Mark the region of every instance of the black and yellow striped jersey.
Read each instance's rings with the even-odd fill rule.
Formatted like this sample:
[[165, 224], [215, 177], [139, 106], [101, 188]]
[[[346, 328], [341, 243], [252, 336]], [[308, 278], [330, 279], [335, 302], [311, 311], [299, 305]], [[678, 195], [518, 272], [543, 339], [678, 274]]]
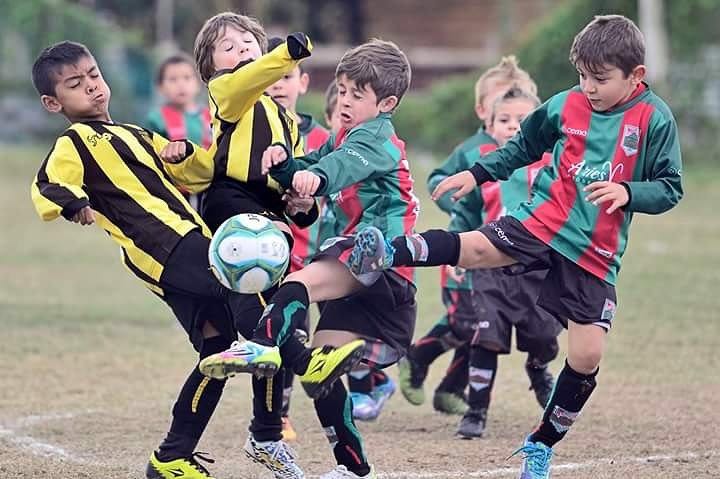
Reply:
[[166, 170], [166, 164], [159, 159], [158, 153], [169, 142], [163, 137], [133, 125], [93, 121], [73, 124], [60, 136], [42, 164], [31, 187], [35, 208], [43, 220], [50, 221], [61, 215], [69, 219], [82, 208], [89, 205], [96, 212], [96, 221], [121, 248], [124, 264], [153, 291], [162, 294], [162, 290], [158, 285], [166, 260], [178, 242], [191, 230], [198, 229], [209, 238], [211, 233], [202, 220], [180, 193]]
[[170, 166], [168, 170], [176, 181], [192, 192], [202, 192], [214, 182], [241, 190], [281, 218], [284, 204], [281, 200], [283, 190], [277, 182], [268, 176], [261, 174], [261, 157], [266, 148], [273, 144], [282, 143], [293, 155], [302, 156], [303, 151], [298, 119], [264, 93], [267, 88], [298, 65], [298, 60], [309, 55], [313, 45], [302, 35], [301, 52], [291, 52], [286, 42], [256, 60], [242, 63], [232, 70], [220, 70], [208, 82], [209, 101], [212, 118], [213, 143], [207, 151], [197, 149], [183, 162]]

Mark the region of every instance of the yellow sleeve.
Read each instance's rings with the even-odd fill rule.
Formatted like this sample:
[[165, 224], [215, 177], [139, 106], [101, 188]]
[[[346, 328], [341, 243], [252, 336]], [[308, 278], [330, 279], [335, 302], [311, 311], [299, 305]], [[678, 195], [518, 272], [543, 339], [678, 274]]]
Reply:
[[52, 221], [61, 215], [68, 219], [72, 218], [82, 208], [90, 205], [88, 196], [83, 189], [84, 179], [84, 168], [80, 157], [70, 138], [62, 135], [56, 142], [53, 148], [41, 166], [31, 186], [31, 197], [38, 215], [45, 221]]
[[[214, 175], [214, 158], [217, 147], [215, 142], [212, 143], [209, 150], [205, 150], [200, 146], [189, 141], [185, 140], [193, 149], [192, 153], [182, 161], [178, 163], [170, 163], [162, 162], [166, 171], [176, 184], [181, 185], [191, 193], [198, 193], [203, 191], [209, 187]], [[152, 141], [155, 152], [159, 154], [169, 141], [161, 135], [156, 133], [152, 133]]]
[[287, 73], [293, 70], [299, 61], [292, 58], [288, 50], [287, 43], [283, 43], [270, 52], [255, 60], [239, 66], [232, 70], [222, 70], [212, 77], [208, 83], [209, 99], [215, 108], [210, 108], [220, 120], [236, 124], [260, 97], [268, 87], [280, 79]]

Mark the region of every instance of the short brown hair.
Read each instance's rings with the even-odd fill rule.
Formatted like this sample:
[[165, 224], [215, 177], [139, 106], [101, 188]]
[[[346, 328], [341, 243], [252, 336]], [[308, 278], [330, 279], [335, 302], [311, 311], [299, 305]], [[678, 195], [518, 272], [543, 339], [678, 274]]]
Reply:
[[513, 85], [510, 89], [494, 101], [490, 121], [491, 124], [495, 119], [498, 107], [504, 103], [519, 99], [526, 100], [534, 104], [534, 109], [540, 105], [540, 101], [536, 94], [532, 92], [524, 90], [517, 85]]
[[528, 72], [519, 67], [518, 61], [514, 55], [509, 55], [502, 58], [498, 64], [485, 71], [479, 78], [475, 85], [475, 99], [476, 105], [481, 105], [491, 89], [491, 83], [493, 82], [511, 85], [514, 84], [526, 91], [533, 94], [537, 94], [537, 86], [530, 76]]
[[157, 70], [155, 81], [156, 81], [156, 85], [160, 85], [163, 83], [165, 74], [168, 67], [172, 65], [183, 64], [188, 64], [194, 71], [195, 65], [191, 57], [187, 54], [183, 52], [179, 52], [168, 57], [161, 62]]
[[215, 72], [212, 57], [214, 49], [214, 44], [217, 40], [228, 27], [232, 27], [242, 31], [246, 31], [252, 34], [256, 38], [263, 54], [267, 51], [267, 36], [261, 24], [254, 18], [232, 12], [224, 12], [216, 15], [207, 20], [196, 37], [194, 47], [194, 53], [196, 65], [202, 80], [207, 83]]
[[376, 95], [378, 101], [391, 96], [396, 96], [399, 102], [408, 89], [411, 81], [411, 69], [408, 59], [394, 42], [373, 39], [346, 52], [341, 59], [335, 71], [336, 79], [344, 74], [361, 88], [369, 84]]
[[620, 69], [627, 77], [636, 66], [644, 64], [645, 58], [645, 41], [642, 33], [633, 21], [621, 15], [604, 15], [597, 16], [576, 35], [570, 51], [570, 61], [574, 66], [582, 65], [592, 73], [597, 74], [603, 71], [605, 65], [611, 65]]

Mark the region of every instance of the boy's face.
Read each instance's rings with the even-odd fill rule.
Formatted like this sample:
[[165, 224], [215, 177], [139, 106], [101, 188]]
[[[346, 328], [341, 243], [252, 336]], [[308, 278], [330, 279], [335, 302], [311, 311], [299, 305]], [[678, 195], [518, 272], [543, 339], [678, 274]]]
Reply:
[[380, 114], [392, 111], [398, 102], [398, 98], [393, 95], [378, 101], [377, 97], [371, 86], [367, 84], [362, 88], [358, 87], [355, 81], [343, 74], [337, 78], [338, 94], [338, 110], [340, 121], [340, 125], [348, 130], [366, 121], [376, 117]]
[[476, 116], [487, 126], [490, 122], [493, 110], [493, 106], [498, 98], [504, 95], [511, 87], [511, 83], [503, 81], [492, 81], [489, 88], [481, 103], [475, 106]]
[[41, 101], [46, 109], [51, 112], [64, 114], [71, 122], [95, 120], [109, 121], [108, 107], [111, 94], [109, 87], [103, 78], [95, 59], [91, 56], [83, 56], [75, 64], [63, 66], [59, 72], [55, 74], [55, 96], [45, 95], [41, 96]]
[[309, 77], [307, 73], [302, 73], [299, 67], [295, 67], [292, 71], [286, 74], [279, 80], [268, 88], [266, 91], [275, 101], [290, 111], [295, 112], [298, 98], [307, 92], [309, 81]]
[[239, 63], [259, 58], [263, 53], [257, 39], [251, 32], [241, 30], [231, 27], [226, 27], [214, 44], [212, 57], [214, 66], [216, 71], [235, 68]]
[[496, 104], [493, 118], [489, 126], [488, 131], [495, 141], [502, 146], [516, 134], [520, 127], [520, 124], [525, 118], [535, 107], [534, 102], [523, 98], [519, 98], [500, 102]]
[[198, 78], [192, 65], [183, 62], [169, 64], [165, 67], [162, 80], [159, 86], [160, 93], [165, 97], [168, 102], [181, 108], [192, 106], [194, 103], [200, 87]]
[[599, 73], [592, 73], [582, 64], [576, 65], [580, 79], [580, 87], [595, 111], [601, 112], [611, 110], [627, 101], [644, 78], [645, 72], [645, 65], [640, 65], [635, 67], [626, 78], [621, 69], [606, 63]]

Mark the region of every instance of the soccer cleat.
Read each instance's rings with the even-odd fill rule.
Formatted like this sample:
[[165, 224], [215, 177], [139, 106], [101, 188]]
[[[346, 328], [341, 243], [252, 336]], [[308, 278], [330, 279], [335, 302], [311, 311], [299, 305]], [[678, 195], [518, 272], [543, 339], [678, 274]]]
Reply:
[[396, 390], [396, 385], [394, 381], [388, 376], [387, 379], [384, 383], [379, 384], [372, 389], [371, 395], [377, 404], [378, 411], [378, 415], [379, 415], [386, 402], [389, 400]]
[[454, 415], [463, 415], [468, 411], [468, 406], [463, 397], [453, 393], [441, 391], [436, 391], [433, 398], [433, 408], [437, 411], [445, 414]]
[[290, 417], [282, 417], [282, 436], [283, 440], [290, 442], [297, 440], [297, 433], [294, 428], [289, 418]]
[[375, 420], [378, 416], [380, 411], [377, 403], [371, 395], [355, 392], [351, 392], [350, 395], [353, 406], [352, 412], [354, 420], [355, 419], [366, 421], [370, 421]]
[[307, 394], [313, 399], [317, 399], [327, 394], [336, 380], [349, 371], [360, 361], [364, 353], [365, 340], [356, 340], [339, 347], [325, 346], [313, 349], [306, 372], [300, 376], [300, 381]]
[[482, 437], [485, 428], [487, 415], [487, 409], [469, 409], [464, 415], [460, 423], [457, 433], [458, 436], [463, 439], [470, 439]]
[[428, 369], [422, 367], [407, 355], [398, 362], [399, 379], [398, 381], [401, 392], [407, 401], [414, 405], [422, 405], [425, 400], [425, 393], [423, 387], [423, 383]]
[[331, 470], [331, 471], [320, 476], [319, 479], [376, 479], [377, 475], [375, 474], [374, 467], [370, 466], [370, 472], [364, 476], [360, 476], [348, 470], [346, 466], [342, 465], [338, 465], [335, 469]]
[[542, 408], [545, 408], [551, 396], [554, 385], [554, 377], [549, 371], [547, 367], [537, 368], [532, 367], [527, 364], [524, 366], [531, 383], [529, 389], [534, 391], [536, 399]]
[[178, 478], [189, 479], [214, 479], [210, 474], [205, 467], [198, 463], [197, 459], [214, 464], [214, 460], [203, 456], [204, 453], [194, 453], [189, 457], [176, 459], [171, 461], [165, 462], [159, 460], [155, 452], [153, 452], [150, 457], [146, 470], [146, 479], [174, 479]]
[[370, 226], [363, 229], [356, 234], [354, 246], [348, 260], [348, 265], [352, 273], [357, 276], [367, 273], [376, 272], [392, 267], [393, 257], [396, 249], [385, 239], [383, 233], [376, 227]]
[[521, 466], [519, 479], [549, 479], [550, 475], [550, 464], [553, 456], [553, 452], [552, 448], [540, 442], [531, 442], [529, 436], [525, 441], [524, 445], [513, 453], [511, 457], [519, 453], [523, 453], [523, 462]]
[[255, 462], [264, 466], [271, 471], [276, 479], [301, 479], [305, 477], [304, 473], [300, 467], [295, 463], [296, 453], [283, 441], [256, 441], [250, 433], [247, 439], [243, 449], [247, 457]]
[[278, 371], [281, 365], [281, 359], [278, 346], [269, 347], [251, 341], [240, 342], [235, 340], [230, 348], [222, 352], [204, 358], [199, 364], [200, 372], [206, 376], [217, 379], [223, 379], [231, 377], [240, 372], [248, 372], [260, 376], [271, 377]]

